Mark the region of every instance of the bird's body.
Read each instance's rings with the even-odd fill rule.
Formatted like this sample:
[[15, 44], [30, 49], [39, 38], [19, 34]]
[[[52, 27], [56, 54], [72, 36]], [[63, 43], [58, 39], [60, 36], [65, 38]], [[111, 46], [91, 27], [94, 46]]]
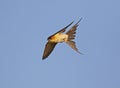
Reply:
[[45, 48], [42, 59], [44, 59], [48, 57], [50, 55], [57, 43], [61, 43], [65, 42], [66, 43], [73, 49], [79, 53], [80, 53], [76, 47], [75, 42], [72, 40], [75, 38], [76, 30], [77, 27], [79, 22], [80, 22], [82, 18], [73, 26], [72, 27], [72, 28], [65, 33], [64, 34], [65, 30], [74, 22], [71, 22], [70, 24], [59, 31], [55, 33], [49, 37], [48, 36], [48, 41], [45, 46]]
[[53, 36], [48, 40], [49, 42], [60, 43], [64, 42], [68, 40], [68, 35], [67, 34], [57, 33], [57, 34]]

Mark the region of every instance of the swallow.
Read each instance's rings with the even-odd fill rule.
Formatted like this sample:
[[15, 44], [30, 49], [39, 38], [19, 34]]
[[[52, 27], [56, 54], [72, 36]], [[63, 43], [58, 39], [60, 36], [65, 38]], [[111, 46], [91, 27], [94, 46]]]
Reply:
[[79, 51], [76, 46], [75, 41], [73, 41], [75, 38], [76, 31], [78, 26], [78, 23], [83, 19], [81, 18], [77, 23], [70, 28], [70, 30], [69, 30], [65, 33], [64, 33], [69, 26], [71, 26], [74, 21], [73, 21], [65, 27], [63, 28], [59, 31], [55, 33], [47, 38], [48, 42], [46, 43], [43, 55], [42, 60], [46, 59], [51, 53], [55, 47], [58, 43], [62, 43], [65, 42], [67, 44], [74, 50], [80, 54], [83, 54], [80, 52]]

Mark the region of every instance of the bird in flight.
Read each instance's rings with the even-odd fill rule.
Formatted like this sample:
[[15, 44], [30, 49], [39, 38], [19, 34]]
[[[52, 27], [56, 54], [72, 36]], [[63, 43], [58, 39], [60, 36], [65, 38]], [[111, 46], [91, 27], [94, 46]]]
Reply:
[[42, 60], [46, 59], [51, 53], [55, 47], [57, 43], [61, 43], [65, 42], [67, 44], [74, 50], [80, 54], [83, 54], [81, 53], [80, 53], [76, 46], [75, 42], [72, 40], [75, 39], [76, 30], [78, 26], [78, 23], [83, 19], [81, 18], [77, 23], [70, 28], [70, 30], [69, 30], [65, 33], [64, 33], [66, 30], [74, 21], [73, 21], [65, 27], [63, 28], [59, 31], [48, 37], [47, 41], [48, 39], [48, 41], [45, 46], [44, 52], [43, 55]]

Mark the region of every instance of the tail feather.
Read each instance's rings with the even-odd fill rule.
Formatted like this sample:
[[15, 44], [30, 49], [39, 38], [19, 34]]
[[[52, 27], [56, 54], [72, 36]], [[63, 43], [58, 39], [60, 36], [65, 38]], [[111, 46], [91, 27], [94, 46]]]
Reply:
[[74, 41], [67, 41], [66, 43], [74, 50], [80, 54], [83, 54], [80, 52], [79, 51], [76, 47], [76, 45]]
[[80, 54], [83, 54], [81, 53], [80, 53], [78, 49], [77, 50], [76, 45], [74, 41], [72, 40], [75, 39], [75, 36], [78, 24], [81, 20], [82, 18], [67, 32], [66, 33], [68, 36], [68, 40], [66, 42], [72, 49], [76, 51]]

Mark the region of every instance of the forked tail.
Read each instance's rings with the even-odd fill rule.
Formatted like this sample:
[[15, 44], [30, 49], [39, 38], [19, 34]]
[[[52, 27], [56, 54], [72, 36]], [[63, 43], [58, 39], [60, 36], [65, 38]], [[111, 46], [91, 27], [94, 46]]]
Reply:
[[69, 46], [80, 54], [83, 54], [80, 52], [79, 51], [76, 46], [75, 41], [72, 40], [75, 39], [76, 30], [79, 22], [83, 19], [81, 18], [71, 29], [67, 32], [66, 33], [68, 36], [68, 40], [66, 42]]

